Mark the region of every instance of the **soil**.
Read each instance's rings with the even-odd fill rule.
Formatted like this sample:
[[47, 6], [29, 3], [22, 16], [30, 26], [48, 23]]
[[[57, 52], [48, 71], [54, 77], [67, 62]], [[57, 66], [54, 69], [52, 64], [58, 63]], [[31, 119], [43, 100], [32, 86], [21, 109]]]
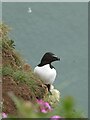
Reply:
[[8, 94], [9, 92], [13, 92], [18, 98], [21, 98], [27, 101], [31, 101], [35, 102], [35, 95], [30, 91], [29, 87], [25, 84], [23, 84], [19, 83], [19, 84], [15, 82], [12, 78], [13, 77], [8, 76], [4, 76], [2, 82], [3, 82], [2, 85], [2, 91], [3, 103], [4, 107], [3, 105], [3, 111], [8, 114], [16, 114], [17, 109], [16, 108], [15, 104], [14, 103], [11, 99]]

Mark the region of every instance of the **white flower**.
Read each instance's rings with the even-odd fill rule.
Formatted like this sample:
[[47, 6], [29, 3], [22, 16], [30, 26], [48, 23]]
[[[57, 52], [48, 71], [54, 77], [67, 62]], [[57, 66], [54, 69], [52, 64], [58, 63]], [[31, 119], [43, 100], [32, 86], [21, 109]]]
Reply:
[[60, 93], [57, 89], [53, 89], [51, 90], [50, 90], [52, 95], [50, 96], [53, 96], [58, 102], [60, 99]]
[[52, 107], [54, 107], [59, 103], [60, 99], [60, 90], [59, 92], [56, 88], [55, 90], [53, 85], [52, 84], [50, 90], [51, 94], [50, 94], [46, 97], [46, 101], [49, 102]]

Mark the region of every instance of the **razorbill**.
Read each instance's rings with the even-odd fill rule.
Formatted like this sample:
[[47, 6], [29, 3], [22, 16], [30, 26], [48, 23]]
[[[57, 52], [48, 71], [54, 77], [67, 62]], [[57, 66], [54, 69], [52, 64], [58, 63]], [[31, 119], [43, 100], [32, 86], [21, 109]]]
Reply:
[[55, 80], [56, 76], [57, 72], [56, 74], [56, 69], [50, 64], [55, 61], [60, 61], [60, 58], [59, 58], [54, 54], [50, 52], [46, 52], [48, 53], [45, 53], [41, 60], [40, 64], [37, 65], [34, 69], [34, 73], [43, 81], [45, 85], [47, 85], [49, 91], [50, 91], [50, 87], [53, 83]]

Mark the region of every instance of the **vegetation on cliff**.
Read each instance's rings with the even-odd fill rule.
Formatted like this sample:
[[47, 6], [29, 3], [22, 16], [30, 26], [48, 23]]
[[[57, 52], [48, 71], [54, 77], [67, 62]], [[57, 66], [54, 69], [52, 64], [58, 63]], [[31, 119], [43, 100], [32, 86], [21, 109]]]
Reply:
[[2, 48], [2, 88], [3, 106], [3, 110], [4, 112], [13, 114], [16, 113], [16, 108], [13, 102], [9, 96], [8, 97], [8, 92], [11, 91], [18, 97], [24, 99], [24, 100], [28, 100], [32, 102], [35, 102], [36, 98], [43, 99], [47, 93], [47, 88], [40, 79], [35, 76], [32, 70], [30, 65], [26, 63], [25, 62], [23, 59], [15, 49], [14, 41], [13, 40], [9, 38], [8, 33], [10, 31], [9, 27], [3, 24], [1, 24], [0, 27], [0, 48]]

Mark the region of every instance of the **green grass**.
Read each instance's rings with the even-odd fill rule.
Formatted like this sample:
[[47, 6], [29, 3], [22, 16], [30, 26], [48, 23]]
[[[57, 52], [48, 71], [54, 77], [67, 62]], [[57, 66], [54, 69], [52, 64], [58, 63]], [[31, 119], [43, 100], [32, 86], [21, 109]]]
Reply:
[[17, 81], [21, 81], [22, 82], [26, 81], [26, 77], [25, 73], [19, 70], [18, 69], [15, 73], [14, 71], [13, 78]]
[[2, 76], [8, 76], [6, 75], [13, 76], [14, 71], [11, 66], [7, 65], [8, 66], [4, 66], [2, 69]]
[[33, 92], [36, 88], [37, 86], [38, 88], [37, 81], [35, 80], [35, 76], [32, 74], [34, 73], [26, 72], [23, 70], [17, 70], [13, 69], [10, 65], [5, 65], [7, 66], [3, 66], [2, 70], [2, 74], [3, 76], [7, 76], [7, 75], [12, 77], [16, 82], [24, 83], [27, 84], [31, 89], [32, 87]]

